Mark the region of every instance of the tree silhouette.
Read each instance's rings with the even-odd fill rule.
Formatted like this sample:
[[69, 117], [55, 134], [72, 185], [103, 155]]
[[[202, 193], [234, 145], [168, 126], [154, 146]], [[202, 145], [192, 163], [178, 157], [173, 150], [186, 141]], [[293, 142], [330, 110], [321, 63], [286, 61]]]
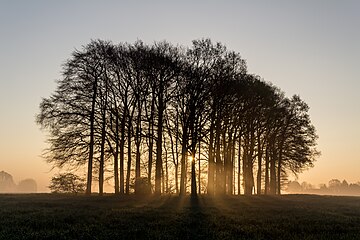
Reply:
[[85, 183], [84, 179], [72, 173], [62, 173], [64, 174], [59, 174], [53, 177], [52, 177], [50, 186], [49, 187], [52, 193], [75, 193], [73, 194], [81, 193], [85, 191]]
[[107, 178], [112, 180], [117, 194], [143, 191], [144, 176], [155, 194], [176, 192], [184, 196], [189, 190], [194, 197], [203, 190], [209, 194], [231, 194], [243, 192], [247, 195], [254, 194], [280, 194], [282, 185], [288, 174], [297, 174], [312, 166], [317, 155], [316, 144], [317, 135], [309, 117], [307, 104], [296, 95], [289, 98], [278, 88], [255, 75], [247, 73], [245, 60], [237, 53], [229, 50], [220, 43], [214, 43], [209, 39], [195, 40], [190, 48], [174, 46], [167, 42], [158, 42], [151, 45], [138, 41], [133, 44], [123, 43], [116, 45], [110, 42], [99, 40], [92, 41], [80, 50], [76, 50], [63, 67], [63, 77], [58, 82], [56, 91], [49, 97], [42, 100], [36, 122], [49, 132], [49, 147], [45, 153], [46, 160], [57, 168], [87, 166], [86, 194], [91, 194], [93, 174], [98, 172], [99, 194], [103, 193], [103, 185]]

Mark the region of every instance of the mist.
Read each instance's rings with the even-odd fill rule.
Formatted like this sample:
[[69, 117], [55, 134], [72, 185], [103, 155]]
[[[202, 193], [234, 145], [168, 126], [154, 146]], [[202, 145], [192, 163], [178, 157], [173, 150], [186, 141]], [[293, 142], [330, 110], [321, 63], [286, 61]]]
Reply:
[[291, 181], [287, 184], [285, 192], [292, 194], [308, 194], [327, 195], [350, 196], [360, 196], [360, 182], [349, 183], [345, 179], [341, 181], [338, 179], [331, 179], [327, 184], [323, 184], [315, 185], [310, 183], [304, 182], [300, 183], [296, 181]]
[[37, 183], [34, 179], [30, 178], [27, 178], [23, 179], [16, 183], [13, 178], [11, 174], [4, 171], [0, 171], [0, 193], [37, 193]]

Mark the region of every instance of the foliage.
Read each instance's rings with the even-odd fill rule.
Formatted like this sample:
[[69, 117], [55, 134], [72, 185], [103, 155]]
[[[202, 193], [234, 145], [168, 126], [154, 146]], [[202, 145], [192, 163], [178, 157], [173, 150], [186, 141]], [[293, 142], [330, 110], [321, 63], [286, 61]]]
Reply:
[[73, 194], [81, 193], [85, 191], [85, 180], [82, 178], [72, 173], [62, 173], [52, 177], [51, 181], [51, 185], [49, 187], [52, 193], [75, 193]]

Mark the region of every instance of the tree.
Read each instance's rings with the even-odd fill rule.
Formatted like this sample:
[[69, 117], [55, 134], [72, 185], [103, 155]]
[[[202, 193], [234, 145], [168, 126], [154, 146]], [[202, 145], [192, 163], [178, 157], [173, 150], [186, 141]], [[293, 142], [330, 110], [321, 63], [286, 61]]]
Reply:
[[19, 182], [17, 186], [17, 192], [24, 193], [36, 193], [37, 191], [37, 184], [35, 180], [33, 179], [24, 179]]
[[1, 171], [0, 174], [0, 193], [4, 193], [15, 192], [16, 190], [16, 185], [13, 179], [12, 175], [4, 171]]
[[82, 178], [72, 173], [61, 173], [63, 174], [58, 174], [51, 179], [51, 183], [49, 187], [52, 193], [74, 193], [72, 194], [83, 193], [85, 190], [85, 180]]
[[82, 51], [74, 51], [71, 58], [64, 64], [63, 71], [63, 78], [58, 81], [57, 91], [48, 98], [43, 99], [40, 105], [40, 112], [37, 116], [36, 121], [41, 127], [50, 131], [50, 137], [48, 140], [50, 146], [45, 155], [47, 161], [60, 168], [66, 165], [80, 166], [86, 163], [84, 156], [88, 155], [87, 166], [87, 184], [86, 193], [90, 195], [91, 191], [93, 166], [96, 128], [97, 121], [96, 121], [99, 99], [99, 95], [100, 82], [105, 79], [106, 59], [106, 48], [111, 43], [99, 40], [93, 41], [83, 47]]
[[301, 192], [302, 189], [300, 183], [296, 181], [290, 181], [287, 186], [287, 191], [291, 193], [297, 193]]
[[[105, 179], [113, 179], [116, 194], [131, 193], [130, 185], [134, 182], [135, 194], [142, 188], [145, 176], [150, 187], [154, 186], [154, 194], [168, 193], [175, 191], [184, 196], [191, 186], [191, 192], [194, 196], [203, 189], [209, 194], [231, 194], [240, 192], [242, 186], [244, 194], [279, 194], [288, 174], [297, 174], [312, 166], [317, 155], [316, 144], [317, 135], [309, 117], [307, 104], [296, 95], [288, 99], [279, 89], [255, 75], [247, 73], [246, 63], [237, 52], [230, 51], [220, 43], [212, 43], [210, 39], [195, 40], [190, 48], [174, 46], [167, 42], [159, 42], [149, 45], [139, 41], [133, 44], [123, 43], [115, 45], [110, 42], [98, 40], [92, 41], [80, 50], [76, 50], [63, 67], [63, 73], [53, 94], [41, 102], [37, 122], [41, 127], [49, 132], [49, 147], [45, 153], [46, 160], [55, 167], [62, 168], [66, 166], [72, 170], [87, 167], [86, 193], [90, 195], [93, 178], [98, 181], [101, 196]], [[142, 179], [140, 182], [132, 179]]]
[[337, 179], [333, 179], [329, 181], [328, 186], [329, 190], [334, 193], [339, 193], [341, 188], [342, 183], [341, 182], [341, 181]]

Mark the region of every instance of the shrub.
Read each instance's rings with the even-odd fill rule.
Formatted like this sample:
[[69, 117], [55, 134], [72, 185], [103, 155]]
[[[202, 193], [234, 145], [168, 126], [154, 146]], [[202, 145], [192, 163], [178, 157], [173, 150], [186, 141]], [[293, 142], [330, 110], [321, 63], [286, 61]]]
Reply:
[[140, 177], [135, 180], [135, 189], [136, 189], [135, 193], [139, 195], [150, 195], [151, 193], [151, 186], [148, 180], [148, 178], [144, 177]]
[[49, 187], [52, 193], [71, 193], [75, 194], [84, 192], [85, 190], [85, 180], [82, 178], [72, 173], [62, 173], [64, 174], [59, 174], [55, 176], [51, 179], [51, 184]]

